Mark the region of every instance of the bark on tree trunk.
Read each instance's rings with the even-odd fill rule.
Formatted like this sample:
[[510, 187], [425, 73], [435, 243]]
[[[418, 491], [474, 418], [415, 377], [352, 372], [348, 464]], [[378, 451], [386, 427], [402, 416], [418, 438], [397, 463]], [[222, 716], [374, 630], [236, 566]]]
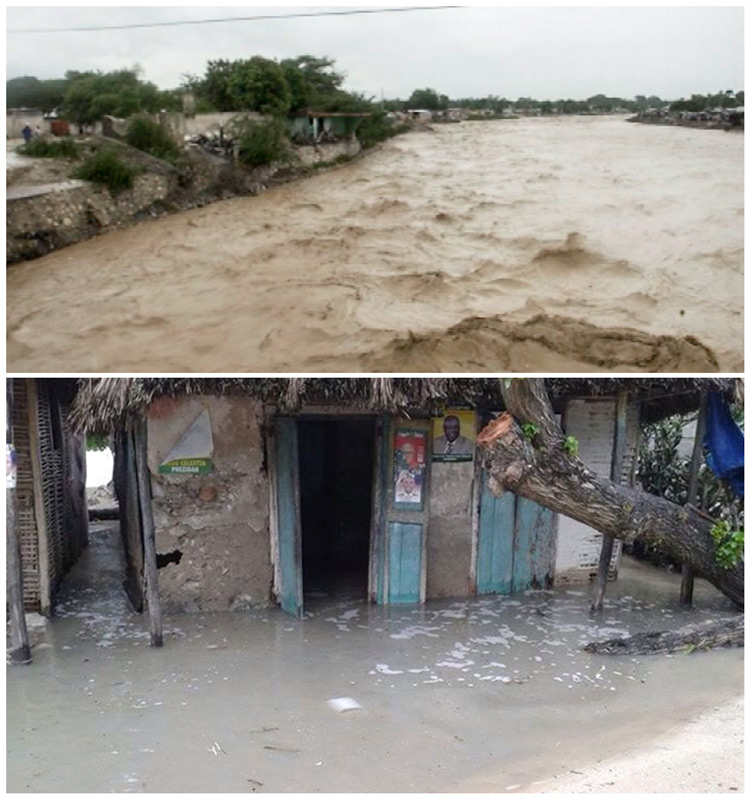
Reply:
[[736, 618], [712, 620], [698, 624], [686, 626], [676, 631], [652, 632], [639, 633], [627, 638], [616, 638], [588, 644], [584, 647], [585, 651], [600, 654], [623, 654], [634, 655], [667, 653], [681, 651], [691, 652], [697, 650], [704, 650], [721, 647], [744, 647], [744, 614]]
[[[627, 486], [617, 485], [593, 472], [575, 455], [566, 448], [563, 432], [556, 420], [542, 378], [517, 378], [502, 387], [507, 412], [480, 433], [477, 441], [482, 445], [484, 466], [490, 473], [489, 487], [499, 495], [506, 489], [624, 541], [642, 540], [657, 544], [678, 561], [690, 565], [696, 575], [707, 579], [740, 607], [744, 607], [744, 565], [742, 561], [730, 569], [716, 563], [714, 543], [709, 532], [713, 522], [693, 507], [677, 505], [667, 500]], [[532, 422], [537, 431], [527, 439], [520, 424]]]

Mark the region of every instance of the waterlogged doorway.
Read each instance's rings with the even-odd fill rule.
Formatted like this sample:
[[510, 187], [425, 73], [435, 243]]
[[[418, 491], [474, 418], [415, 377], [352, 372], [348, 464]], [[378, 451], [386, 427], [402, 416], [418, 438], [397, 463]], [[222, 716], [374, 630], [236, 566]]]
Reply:
[[363, 600], [367, 597], [372, 511], [375, 418], [334, 418], [298, 421], [298, 441], [302, 574], [302, 588], [305, 601], [331, 597]]

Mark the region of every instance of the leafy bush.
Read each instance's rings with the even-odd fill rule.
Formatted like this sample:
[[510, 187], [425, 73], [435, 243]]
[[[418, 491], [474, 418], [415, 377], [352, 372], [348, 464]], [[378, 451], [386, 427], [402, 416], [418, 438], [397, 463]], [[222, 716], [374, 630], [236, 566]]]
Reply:
[[20, 152], [25, 155], [35, 157], [77, 159], [79, 156], [79, 152], [73, 139], [68, 137], [58, 139], [34, 138], [20, 148]]
[[110, 149], [104, 149], [95, 153], [84, 162], [74, 173], [74, 177], [91, 181], [98, 184], [106, 185], [113, 194], [132, 187], [133, 180], [139, 170], [123, 161], [117, 153]]
[[376, 144], [387, 139], [411, 130], [410, 126], [403, 123], [399, 123], [392, 119], [387, 117], [383, 112], [376, 112], [370, 118], [365, 118], [359, 127], [357, 132], [357, 136], [363, 148], [367, 149], [372, 147]]
[[716, 562], [724, 568], [731, 568], [738, 563], [740, 559], [744, 556], [744, 529], [733, 530], [729, 522], [725, 519], [716, 523], [711, 529], [711, 535], [716, 546], [716, 550], [715, 554]]
[[275, 118], [261, 121], [247, 120], [239, 124], [238, 135], [239, 146], [238, 151], [239, 160], [244, 164], [251, 167], [266, 166], [275, 162], [288, 162], [292, 156], [285, 125], [283, 120]]
[[130, 122], [125, 139], [129, 145], [156, 157], [168, 160], [174, 160], [180, 155], [180, 149], [173, 139], [164, 131], [160, 125], [145, 117], [137, 117]]

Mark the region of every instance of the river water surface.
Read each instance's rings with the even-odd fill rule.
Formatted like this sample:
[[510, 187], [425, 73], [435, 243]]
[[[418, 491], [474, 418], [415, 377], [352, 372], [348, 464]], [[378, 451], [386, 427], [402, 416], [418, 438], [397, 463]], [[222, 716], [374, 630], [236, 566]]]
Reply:
[[466, 122], [402, 136], [355, 163], [249, 198], [238, 198], [116, 231], [8, 270], [8, 365], [12, 371], [570, 371], [740, 371], [743, 363], [743, 136], [717, 131], [626, 124], [621, 117]]

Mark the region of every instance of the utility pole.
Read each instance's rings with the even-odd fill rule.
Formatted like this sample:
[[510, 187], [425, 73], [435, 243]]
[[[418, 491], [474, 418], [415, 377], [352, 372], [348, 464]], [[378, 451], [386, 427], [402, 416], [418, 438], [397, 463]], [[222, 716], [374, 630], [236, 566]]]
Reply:
[[16, 499], [16, 459], [13, 444], [13, 378], [6, 378], [6, 522], [7, 592], [10, 621], [10, 660], [12, 664], [31, 664], [31, 655], [23, 599], [23, 582], [20, 550], [17, 532]]

